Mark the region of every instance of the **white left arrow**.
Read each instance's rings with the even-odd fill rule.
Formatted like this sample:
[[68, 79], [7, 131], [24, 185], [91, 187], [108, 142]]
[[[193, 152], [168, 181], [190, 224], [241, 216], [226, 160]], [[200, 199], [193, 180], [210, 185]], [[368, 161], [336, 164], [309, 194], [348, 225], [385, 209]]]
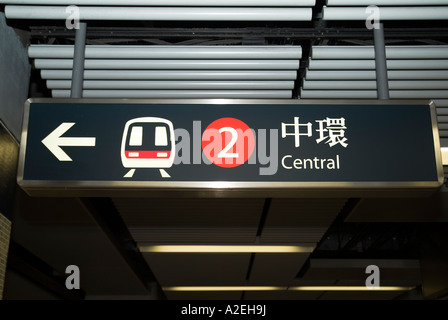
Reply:
[[68, 131], [76, 123], [63, 123], [59, 126], [44, 139], [43, 138], [42, 142], [54, 155], [60, 161], [74, 161], [59, 147], [64, 146], [95, 146], [96, 142], [96, 138], [92, 138], [90, 137], [86, 138], [82, 137], [61, 137], [64, 133]]

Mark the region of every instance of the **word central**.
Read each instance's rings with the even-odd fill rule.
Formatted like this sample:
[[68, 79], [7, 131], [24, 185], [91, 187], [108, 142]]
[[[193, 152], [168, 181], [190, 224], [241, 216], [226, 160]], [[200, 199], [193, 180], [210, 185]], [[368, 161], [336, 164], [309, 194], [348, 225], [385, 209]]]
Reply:
[[294, 169], [299, 170], [315, 169], [318, 170], [340, 170], [340, 158], [338, 154], [334, 159], [322, 159], [315, 157], [312, 159], [297, 159], [299, 158], [293, 159], [293, 155], [287, 155], [282, 158], [281, 163], [283, 167], [288, 170]]

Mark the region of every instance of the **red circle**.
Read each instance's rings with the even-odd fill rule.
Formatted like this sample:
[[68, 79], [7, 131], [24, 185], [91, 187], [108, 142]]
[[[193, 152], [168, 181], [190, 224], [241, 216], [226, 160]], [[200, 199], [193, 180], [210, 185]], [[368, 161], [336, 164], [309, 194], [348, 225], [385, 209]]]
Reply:
[[204, 153], [209, 160], [216, 165], [221, 167], [230, 168], [239, 166], [243, 164], [249, 159], [253, 152], [255, 147], [255, 138], [253, 133], [247, 124], [242, 121], [235, 118], [221, 118], [211, 123], [204, 131], [202, 138], [202, 148]]

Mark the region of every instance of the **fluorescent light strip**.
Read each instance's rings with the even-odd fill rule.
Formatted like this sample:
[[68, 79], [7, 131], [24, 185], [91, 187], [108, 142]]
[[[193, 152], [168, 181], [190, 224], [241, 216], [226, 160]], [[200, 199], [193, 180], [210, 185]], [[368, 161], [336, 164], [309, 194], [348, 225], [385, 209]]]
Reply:
[[287, 290], [287, 287], [265, 286], [176, 286], [174, 287], [161, 287], [165, 291], [282, 291]]
[[414, 289], [415, 287], [388, 286], [373, 287], [371, 288], [364, 286], [298, 286], [296, 287], [289, 287], [288, 290], [299, 291], [408, 291]]
[[315, 246], [305, 246], [283, 245], [148, 245], [144, 246], [140, 246], [139, 248], [141, 252], [152, 253], [310, 253], [314, 251]]
[[173, 286], [171, 287], [162, 287], [163, 291], [168, 291], [185, 292], [200, 291], [204, 292], [211, 291], [219, 292], [226, 291], [410, 291], [416, 287], [392, 286], [386, 286], [374, 288], [369, 288], [365, 286], [301, 286], [293, 287], [271, 286]]

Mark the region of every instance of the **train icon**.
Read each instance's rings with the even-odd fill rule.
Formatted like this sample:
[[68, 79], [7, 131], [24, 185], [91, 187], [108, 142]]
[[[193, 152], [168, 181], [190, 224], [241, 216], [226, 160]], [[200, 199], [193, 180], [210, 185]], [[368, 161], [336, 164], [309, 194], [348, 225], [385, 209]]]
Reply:
[[132, 169], [123, 177], [131, 178], [137, 168], [156, 168], [160, 170], [162, 177], [167, 178], [171, 176], [163, 169], [172, 167], [175, 156], [175, 136], [172, 122], [164, 118], [152, 117], [143, 117], [130, 120], [125, 124], [122, 140], [121, 149], [121, 158], [123, 167]]

